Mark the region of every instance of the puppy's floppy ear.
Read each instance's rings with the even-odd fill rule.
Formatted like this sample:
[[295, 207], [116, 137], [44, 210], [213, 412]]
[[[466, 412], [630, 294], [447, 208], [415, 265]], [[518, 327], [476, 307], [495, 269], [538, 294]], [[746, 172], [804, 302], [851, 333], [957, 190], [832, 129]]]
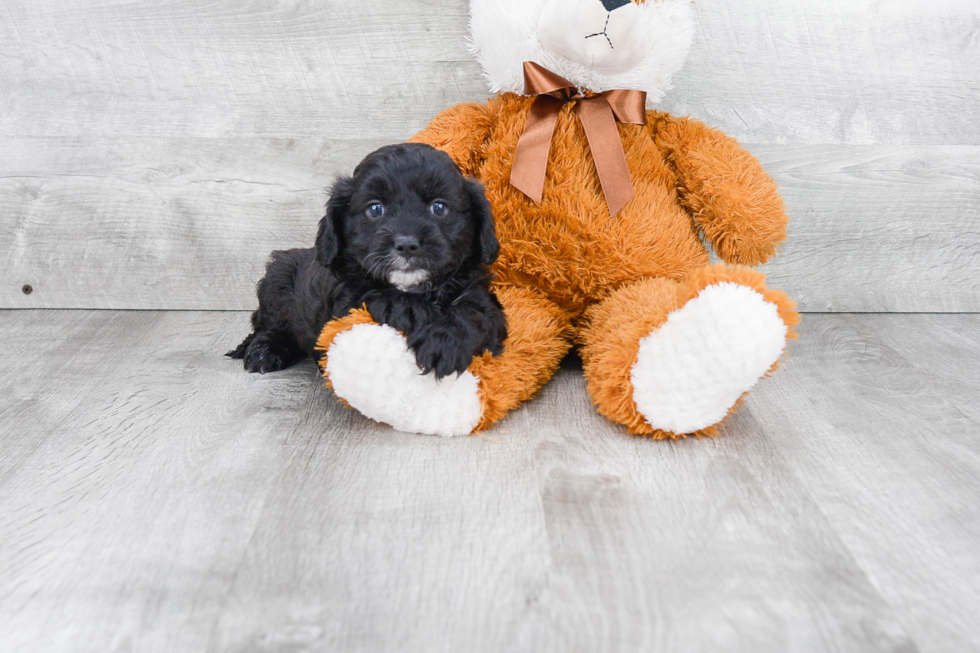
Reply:
[[340, 222], [349, 211], [349, 204], [353, 191], [353, 180], [349, 177], [341, 176], [336, 179], [331, 189], [331, 195], [326, 208], [326, 214], [320, 221], [315, 243], [315, 253], [318, 262], [325, 266], [330, 266], [340, 249]]
[[499, 252], [499, 244], [495, 232], [494, 221], [490, 204], [486, 198], [482, 184], [471, 178], [466, 178], [464, 183], [469, 200], [471, 215], [475, 223], [479, 245], [480, 260], [485, 264], [491, 264], [496, 260]]

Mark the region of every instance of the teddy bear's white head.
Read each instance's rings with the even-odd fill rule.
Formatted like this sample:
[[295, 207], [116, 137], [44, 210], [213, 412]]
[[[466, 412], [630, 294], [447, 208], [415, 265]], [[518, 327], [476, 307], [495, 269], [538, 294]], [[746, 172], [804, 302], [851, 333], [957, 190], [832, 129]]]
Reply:
[[671, 86], [671, 77], [681, 66], [690, 48], [694, 27], [690, 0], [471, 0], [471, 49], [482, 66], [491, 92], [524, 93], [523, 61], [532, 61], [567, 79], [580, 89], [598, 92], [615, 89], [646, 90], [648, 106], [660, 101]]

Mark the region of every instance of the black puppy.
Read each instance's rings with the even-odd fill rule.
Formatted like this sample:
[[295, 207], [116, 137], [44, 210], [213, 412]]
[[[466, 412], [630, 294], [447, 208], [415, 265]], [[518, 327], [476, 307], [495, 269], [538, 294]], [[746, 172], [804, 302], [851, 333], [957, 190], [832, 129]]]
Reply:
[[375, 321], [393, 326], [405, 335], [423, 373], [435, 371], [437, 378], [465, 371], [474, 356], [487, 350], [499, 355], [507, 332], [502, 307], [489, 289], [488, 265], [496, 259], [499, 248], [490, 207], [478, 182], [464, 177], [449, 155], [424, 144], [402, 144], [384, 147], [368, 155], [349, 177], [339, 177], [333, 186], [325, 216], [320, 222], [314, 248], [273, 252], [264, 277], [257, 286], [259, 306], [252, 316], [253, 332], [227, 356], [243, 360], [246, 371], [264, 373], [286, 368], [309, 355], [319, 357], [313, 348], [325, 323], [365, 304]]

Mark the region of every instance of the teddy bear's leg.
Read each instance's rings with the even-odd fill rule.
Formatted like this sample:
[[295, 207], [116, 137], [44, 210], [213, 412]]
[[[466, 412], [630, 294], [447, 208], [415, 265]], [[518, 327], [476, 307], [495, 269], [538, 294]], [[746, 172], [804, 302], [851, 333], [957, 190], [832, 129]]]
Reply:
[[486, 354], [476, 360], [469, 370], [479, 376], [483, 411], [477, 430], [485, 429], [515, 408], [536, 395], [555, 373], [572, 344], [571, 316], [537, 290], [512, 286], [493, 289], [503, 307], [507, 321], [508, 335], [502, 354], [492, 357]]
[[550, 379], [570, 345], [570, 320], [564, 311], [535, 291], [512, 287], [495, 289], [508, 321], [508, 338], [500, 355], [492, 357], [488, 354], [475, 358], [469, 369], [458, 377], [447, 377], [437, 381], [432, 374], [422, 375], [403, 335], [388, 325], [377, 325], [366, 311], [357, 310], [344, 318], [327, 323], [316, 346], [325, 353], [320, 365], [325, 377], [338, 397], [370, 418], [386, 423], [401, 431], [447, 436], [463, 435], [485, 428], [531, 397]]
[[621, 288], [587, 310], [579, 339], [589, 393], [602, 415], [627, 426], [630, 433], [647, 434], [659, 438], [673, 438], [691, 434], [714, 435], [719, 424], [758, 380], [776, 368], [788, 338], [795, 337], [792, 327], [800, 320], [792, 302], [782, 291], [766, 289], [763, 274], [745, 267], [718, 265], [697, 270], [681, 283], [661, 278], [645, 279]]

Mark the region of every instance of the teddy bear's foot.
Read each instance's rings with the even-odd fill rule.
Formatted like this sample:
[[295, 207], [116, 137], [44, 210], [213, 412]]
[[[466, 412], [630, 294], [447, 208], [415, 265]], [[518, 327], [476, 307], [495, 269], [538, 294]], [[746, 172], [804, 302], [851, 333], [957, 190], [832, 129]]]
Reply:
[[722, 421], [742, 395], [747, 392], [772, 368], [784, 351], [788, 327], [779, 316], [777, 307], [753, 289], [730, 282], [705, 287], [699, 295], [668, 315], [666, 322], [641, 340], [631, 375], [634, 403], [653, 429], [676, 434], [686, 434], [701, 431]]
[[603, 414], [628, 426], [631, 432], [649, 434], [661, 438], [695, 434], [711, 434], [759, 379], [775, 368], [798, 317], [790, 300], [780, 291], [766, 289], [761, 272], [733, 266], [712, 266], [697, 271], [681, 285], [665, 279], [648, 279], [618, 291], [588, 312], [589, 326], [583, 331], [583, 359], [590, 392]]
[[392, 327], [370, 323], [359, 323], [336, 335], [327, 349], [324, 370], [336, 395], [367, 417], [388, 424], [400, 431], [449, 437], [470, 434], [479, 423], [483, 412], [479, 395], [479, 379], [470, 372], [437, 380], [434, 373], [422, 374], [404, 336]]

